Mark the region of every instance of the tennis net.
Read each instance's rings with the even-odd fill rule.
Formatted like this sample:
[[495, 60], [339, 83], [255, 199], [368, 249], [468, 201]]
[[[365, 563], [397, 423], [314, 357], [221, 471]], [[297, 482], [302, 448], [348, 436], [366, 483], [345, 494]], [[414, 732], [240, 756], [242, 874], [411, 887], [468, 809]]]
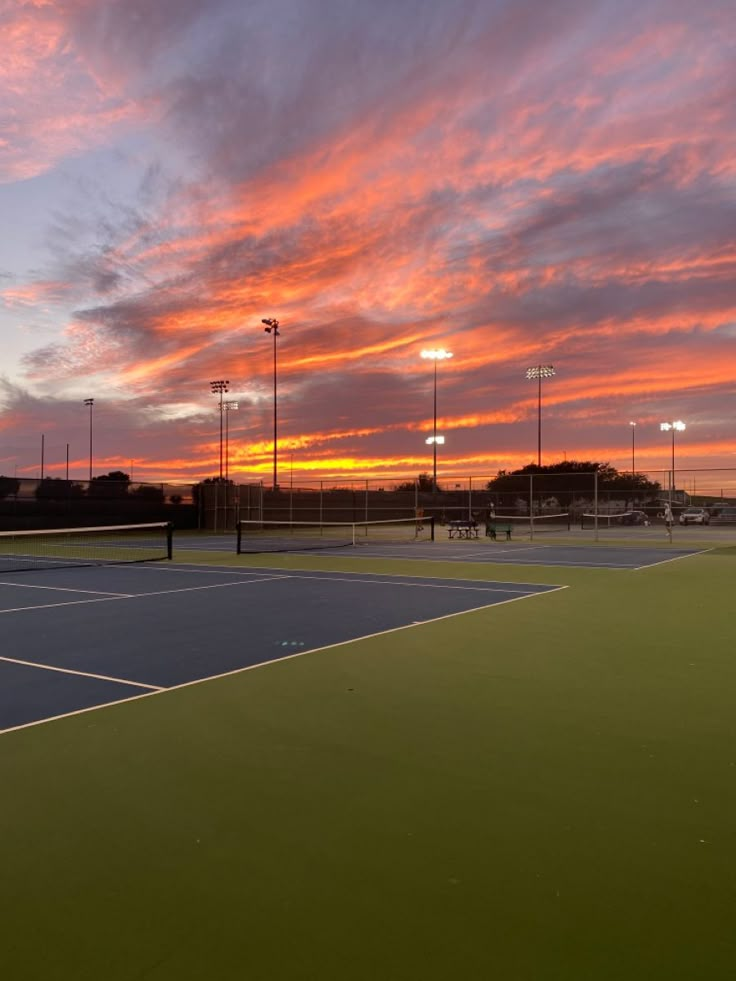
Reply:
[[560, 532], [570, 530], [570, 519], [568, 513], [536, 515], [501, 515], [497, 514], [493, 517], [487, 519], [486, 524], [487, 533], [490, 534], [489, 528], [495, 527], [497, 531], [509, 526], [512, 535], [517, 534], [533, 536], [539, 533]]
[[581, 515], [581, 530], [597, 528], [601, 530], [608, 529], [649, 526], [650, 520], [644, 511], [630, 511], [612, 514], [605, 514], [585, 513]]
[[328, 522], [241, 520], [237, 526], [237, 554], [296, 551], [358, 546], [368, 544], [401, 544], [419, 541], [434, 540], [434, 517], [393, 519], [357, 522]]
[[140, 562], [172, 558], [173, 540], [173, 526], [168, 522], [144, 524], [80, 528], [9, 531], [0, 532], [0, 572], [30, 571], [30, 570]]

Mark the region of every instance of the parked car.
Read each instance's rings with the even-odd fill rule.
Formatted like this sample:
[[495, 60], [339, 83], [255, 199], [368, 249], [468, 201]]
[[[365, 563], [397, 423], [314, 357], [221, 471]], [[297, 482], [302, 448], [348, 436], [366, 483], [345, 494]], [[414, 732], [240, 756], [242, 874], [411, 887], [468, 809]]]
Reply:
[[736, 522], [736, 507], [730, 507], [720, 507], [718, 511], [713, 514], [712, 520], [717, 523], [731, 523]]
[[620, 515], [620, 524], [629, 526], [632, 525], [641, 525], [648, 526], [650, 522], [645, 512], [640, 510], [631, 510]]
[[707, 525], [710, 520], [710, 515], [707, 509], [700, 507], [688, 507], [679, 515], [679, 521], [680, 525], [695, 524]]

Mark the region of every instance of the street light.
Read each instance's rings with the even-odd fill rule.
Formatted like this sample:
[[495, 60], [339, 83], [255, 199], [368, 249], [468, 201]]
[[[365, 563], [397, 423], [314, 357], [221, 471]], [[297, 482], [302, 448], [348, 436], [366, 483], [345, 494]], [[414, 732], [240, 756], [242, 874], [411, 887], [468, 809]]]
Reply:
[[89, 398], [84, 400], [84, 405], [89, 407], [89, 480], [91, 483], [92, 477], [93, 455], [93, 412], [94, 398]]
[[273, 335], [273, 390], [274, 394], [273, 399], [273, 489], [275, 492], [278, 488], [277, 473], [277, 355], [276, 338], [280, 336], [279, 327], [279, 321], [274, 318], [262, 318], [262, 323], [266, 325], [265, 332]]
[[210, 382], [211, 390], [213, 394], [219, 394], [220, 428], [219, 457], [219, 479], [222, 480], [223, 476], [223, 393], [228, 391], [229, 380], [216, 380]]
[[631, 428], [632, 442], [632, 476], [635, 472], [635, 431], [637, 423], [635, 421], [631, 421], [629, 424]]
[[538, 379], [538, 466], [541, 467], [541, 408], [542, 378], [548, 378], [555, 375], [555, 370], [553, 365], [537, 365], [527, 369], [525, 377], [529, 380]]
[[223, 405], [225, 412], [225, 475], [226, 481], [229, 477], [229, 412], [238, 409], [239, 405], [238, 401], [225, 401]]
[[427, 438], [426, 443], [433, 445], [433, 492], [437, 493], [437, 444], [444, 445], [445, 438], [437, 435], [437, 361], [450, 359], [453, 355], [452, 353], [443, 349], [426, 349], [421, 351], [421, 358], [434, 361], [433, 386], [433, 437]]
[[672, 436], [671, 463], [671, 493], [674, 493], [675, 479], [675, 432], [683, 432], [686, 428], [686, 424], [680, 420], [672, 422], [664, 422], [660, 424], [660, 431], [671, 431]]

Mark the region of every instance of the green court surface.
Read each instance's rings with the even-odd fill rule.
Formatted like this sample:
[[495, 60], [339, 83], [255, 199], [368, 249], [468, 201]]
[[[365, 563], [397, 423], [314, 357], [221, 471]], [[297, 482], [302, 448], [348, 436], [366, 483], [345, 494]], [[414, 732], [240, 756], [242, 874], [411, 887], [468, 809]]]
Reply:
[[[416, 563], [331, 555], [273, 557], [275, 567], [561, 584], [570, 588], [323, 650], [209, 682], [8, 733], [0, 738], [3, 977], [11, 981], [165, 981], [252, 979], [256, 981], [678, 981], [731, 979], [736, 973], [736, 617], [734, 613], [734, 553], [724, 549], [636, 571], [440, 562], [418, 573]], [[191, 561], [224, 565], [235, 558], [198, 552]]]

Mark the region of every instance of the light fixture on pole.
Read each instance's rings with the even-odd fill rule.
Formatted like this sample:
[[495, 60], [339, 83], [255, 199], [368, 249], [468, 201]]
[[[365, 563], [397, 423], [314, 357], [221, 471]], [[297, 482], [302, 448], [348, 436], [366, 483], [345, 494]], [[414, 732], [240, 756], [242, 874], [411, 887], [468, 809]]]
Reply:
[[228, 391], [229, 380], [216, 380], [210, 382], [211, 390], [213, 394], [219, 394], [220, 430], [219, 453], [219, 479], [223, 480], [223, 393]]
[[675, 485], [675, 432], [682, 432], [686, 430], [686, 425], [682, 420], [677, 420], [671, 423], [666, 421], [660, 424], [660, 431], [671, 431], [671, 493], [674, 493]]
[[553, 365], [537, 365], [527, 369], [525, 377], [529, 380], [538, 379], [538, 466], [541, 467], [541, 422], [542, 414], [541, 410], [542, 400], [542, 379], [551, 377], [555, 375], [555, 370]]
[[84, 400], [84, 405], [89, 407], [89, 481], [91, 482], [92, 478], [93, 458], [93, 412], [94, 398], [89, 398]]
[[635, 472], [635, 432], [637, 423], [635, 421], [631, 421], [629, 424], [631, 428], [632, 442], [632, 447], [631, 451], [632, 455], [632, 469], [631, 467], [632, 476]]
[[229, 479], [229, 415], [230, 411], [236, 410], [240, 407], [238, 401], [231, 401], [233, 400], [223, 402], [223, 406], [225, 413], [225, 476], [226, 480]]
[[437, 361], [450, 359], [453, 355], [452, 353], [443, 349], [426, 349], [421, 351], [421, 358], [428, 360], [432, 360], [434, 364], [433, 381], [433, 437], [427, 438], [426, 443], [433, 445], [433, 483], [432, 487], [433, 493], [437, 493], [437, 444], [443, 445], [445, 441], [444, 436], [437, 436]]
[[274, 318], [262, 318], [262, 323], [265, 324], [265, 332], [273, 335], [273, 491], [278, 490], [277, 469], [277, 353], [276, 338], [280, 336], [279, 327], [280, 325], [278, 320]]

